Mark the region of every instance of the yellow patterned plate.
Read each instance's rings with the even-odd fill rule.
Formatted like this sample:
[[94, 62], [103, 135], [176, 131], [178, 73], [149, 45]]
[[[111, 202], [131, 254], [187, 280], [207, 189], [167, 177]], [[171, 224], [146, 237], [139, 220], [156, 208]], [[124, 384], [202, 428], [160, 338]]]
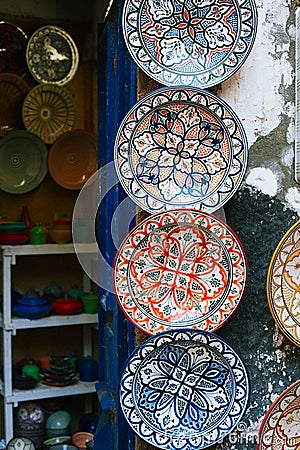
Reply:
[[27, 95], [23, 104], [23, 121], [24, 125], [27, 130], [36, 134], [47, 144], [51, 144], [62, 134], [73, 129], [75, 122], [75, 109], [72, 96], [67, 90], [57, 85], [49, 84], [42, 84], [34, 87]]
[[59, 27], [52, 25], [48, 25], [38, 29], [29, 39], [26, 52], [26, 56], [27, 64], [32, 75], [39, 83], [54, 83], [62, 86], [68, 83], [74, 76], [77, 70], [79, 62], [79, 55], [77, 47], [73, 39], [66, 31]]
[[280, 241], [273, 255], [269, 268], [267, 280], [267, 293], [270, 310], [275, 321], [283, 334], [296, 345], [300, 347], [300, 294], [299, 290], [300, 244], [300, 220], [292, 226]]

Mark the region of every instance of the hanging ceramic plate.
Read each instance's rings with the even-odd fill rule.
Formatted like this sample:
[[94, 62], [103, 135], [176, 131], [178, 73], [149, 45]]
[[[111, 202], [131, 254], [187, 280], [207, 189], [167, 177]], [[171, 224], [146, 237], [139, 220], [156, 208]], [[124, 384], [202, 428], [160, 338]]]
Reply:
[[30, 90], [25, 99], [22, 112], [24, 125], [27, 130], [36, 134], [47, 144], [51, 144], [60, 136], [64, 133], [73, 129], [75, 122], [75, 115], [73, 99], [70, 93], [65, 89], [59, 86], [51, 84], [42, 84], [36, 86]]
[[115, 144], [115, 163], [118, 176], [124, 189], [136, 204], [148, 212], [152, 212], [181, 207], [186, 207], [213, 212], [222, 206], [237, 190], [245, 173], [248, 155], [248, 148], [245, 133], [237, 116], [225, 102], [211, 93], [195, 88], [182, 88], [162, 88], [151, 93], [140, 100], [128, 113], [120, 125]]
[[32, 133], [22, 130], [15, 130], [0, 139], [0, 189], [9, 193], [18, 194], [26, 193], [37, 187], [43, 180], [47, 173], [47, 147], [39, 137]]
[[15, 129], [23, 128], [22, 117], [22, 106], [24, 99], [30, 88], [28, 84], [23, 79], [16, 75], [9, 73], [0, 73], [0, 106], [1, 104], [0, 113], [0, 137]]
[[257, 446], [257, 450], [296, 450], [300, 448], [300, 382], [299, 380], [294, 383], [281, 394], [270, 407], [265, 416], [259, 431], [259, 437]]
[[54, 83], [62, 86], [68, 83], [74, 76], [77, 70], [79, 61], [79, 56], [77, 47], [73, 39], [66, 31], [59, 27], [52, 25], [47, 25], [36, 30], [29, 40], [27, 45], [26, 56], [28, 66], [33, 77], [40, 83]]
[[119, 249], [115, 259], [114, 276], [115, 291], [122, 311], [135, 325], [148, 334], [152, 334], [182, 327], [187, 327], [213, 331], [223, 325], [233, 313], [240, 302], [244, 292], [247, 275], [247, 267], [245, 254], [239, 240], [225, 224], [215, 217], [200, 211], [179, 209], [153, 215], [137, 225], [124, 240]]
[[267, 293], [269, 305], [272, 314], [275, 321], [283, 334], [296, 345], [300, 347], [300, 305], [299, 282], [300, 243], [300, 220], [292, 226], [279, 243], [273, 255], [269, 268], [267, 280]]
[[240, 68], [250, 53], [255, 39], [257, 27], [257, 14], [254, 0], [239, 1], [233, 0], [224, 1], [220, 0], [168, 0], [159, 2], [154, 0], [125, 0], [123, 12], [123, 29], [125, 41], [132, 57], [138, 66], [149, 76], [163, 85], [171, 86], [186, 85], [206, 88], [222, 82], [228, 78]]
[[240, 420], [246, 410], [249, 393], [249, 383], [246, 369], [240, 358], [227, 342], [212, 333], [187, 329], [162, 333], [143, 342], [129, 358], [121, 377], [120, 388], [120, 403], [124, 414], [129, 424], [138, 435], [156, 448], [172, 450], [202, 449], [212, 445], [230, 433]]
[[27, 69], [26, 58], [27, 36], [20, 28], [13, 24], [5, 21], [0, 21], [0, 72], [8, 73], [12, 73], [21, 76], [25, 76]]
[[83, 130], [74, 130], [65, 133], [57, 139], [50, 149], [48, 157], [48, 169], [51, 176], [57, 184], [67, 189], [75, 190], [82, 188], [85, 183], [97, 169], [98, 160], [97, 143], [97, 139], [93, 134]]

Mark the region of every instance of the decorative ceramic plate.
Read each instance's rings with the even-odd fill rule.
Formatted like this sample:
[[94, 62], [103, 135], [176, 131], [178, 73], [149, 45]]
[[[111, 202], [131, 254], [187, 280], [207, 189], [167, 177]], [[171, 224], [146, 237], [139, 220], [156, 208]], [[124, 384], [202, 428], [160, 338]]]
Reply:
[[274, 319], [281, 331], [286, 337], [296, 345], [300, 347], [300, 303], [299, 280], [300, 244], [300, 221], [298, 221], [287, 232], [278, 245], [273, 255], [269, 268], [267, 280], [267, 294], [270, 309]]
[[36, 134], [47, 144], [51, 144], [60, 136], [64, 133], [73, 129], [75, 122], [75, 110], [72, 96], [67, 90], [59, 86], [51, 84], [40, 84], [31, 89], [27, 95], [23, 104], [23, 122], [26, 129]]
[[249, 393], [249, 382], [246, 369], [240, 358], [228, 343], [215, 334], [196, 330], [183, 329], [176, 331], [161, 333], [144, 341], [129, 358], [121, 377], [120, 388], [120, 403], [124, 414], [129, 424], [138, 435], [156, 448], [175, 450], [201, 449], [212, 445], [226, 436], [238, 423], [246, 410]]
[[298, 380], [289, 387], [276, 399], [267, 412], [264, 418], [259, 431], [259, 437], [257, 446], [257, 450], [295, 450], [300, 448], [300, 380]]
[[149, 76], [163, 85], [171, 86], [186, 85], [206, 88], [222, 82], [228, 78], [240, 68], [250, 53], [255, 39], [257, 27], [257, 14], [254, 0], [167, 0], [163, 1], [149, 0], [126, 0], [123, 12], [123, 29], [125, 41], [132, 57], [138, 66]]
[[73, 39], [66, 31], [59, 27], [52, 25], [47, 25], [36, 30], [30, 38], [27, 46], [26, 57], [28, 66], [33, 77], [40, 83], [54, 83], [62, 86], [68, 83], [74, 76], [77, 70], [79, 61], [79, 56], [77, 47]]
[[13, 437], [8, 443], [6, 449], [9, 450], [35, 450], [36, 447], [35, 446], [33, 442], [29, 439], [25, 437]]
[[21, 76], [25, 76], [27, 69], [26, 56], [27, 38], [26, 34], [17, 26], [11, 23], [0, 20], [0, 72], [8, 73], [12, 73]]
[[47, 173], [47, 148], [43, 141], [36, 135], [25, 130], [15, 130], [0, 139], [0, 189], [9, 193], [16, 194], [22, 194], [34, 190], [43, 180]]
[[218, 209], [232, 196], [239, 186], [245, 173], [248, 155], [248, 148], [245, 133], [239, 120], [230, 107], [219, 98], [211, 93], [195, 88], [165, 88], [159, 89], [142, 98], [129, 112], [121, 123], [115, 142], [115, 163], [118, 176], [124, 189], [134, 202], [149, 213], [178, 207], [187, 207], [212, 212]]
[[16, 75], [8, 73], [0, 73], [0, 106], [1, 104], [0, 113], [0, 137], [15, 129], [19, 129], [23, 128], [22, 117], [22, 105], [25, 97], [30, 89], [29, 85], [21, 78]]
[[97, 140], [95, 135], [86, 131], [77, 129], [66, 133], [59, 137], [51, 147], [48, 156], [48, 169], [51, 176], [57, 184], [67, 189], [76, 190], [82, 188], [91, 175], [95, 173], [97, 169], [98, 159]]
[[239, 304], [244, 292], [247, 275], [246, 257], [241, 244], [232, 231], [219, 219], [201, 211], [179, 209], [153, 215], [137, 225], [124, 240], [119, 249], [115, 259], [114, 274], [114, 282], [115, 290], [121, 309], [134, 324], [146, 333], [152, 334], [182, 327], [187, 327], [213, 331], [223, 325], [233, 313]]

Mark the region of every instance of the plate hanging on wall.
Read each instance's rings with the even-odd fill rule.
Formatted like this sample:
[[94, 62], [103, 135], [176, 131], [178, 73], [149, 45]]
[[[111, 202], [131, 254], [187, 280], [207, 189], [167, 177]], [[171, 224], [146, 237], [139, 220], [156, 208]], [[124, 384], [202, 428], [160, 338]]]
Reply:
[[137, 225], [126, 237], [119, 248], [114, 262], [114, 287], [120, 308], [133, 324], [148, 334], [154, 334], [165, 331], [185, 327], [213, 331], [221, 327], [232, 315], [241, 301], [244, 292], [247, 276], [247, 263], [243, 248], [237, 237], [223, 222], [215, 217], [201, 211], [178, 209], [153, 215]]
[[274, 253], [269, 266], [267, 281], [267, 293], [270, 310], [275, 321], [282, 333], [295, 345], [300, 346], [300, 313], [299, 274], [300, 252], [300, 221], [297, 221], [288, 231], [280, 241]]
[[300, 379], [293, 383], [293, 384], [283, 391], [273, 403], [267, 412], [260, 427], [258, 439], [257, 450], [296, 450], [300, 448], [300, 429], [299, 422], [300, 400]]
[[36, 188], [43, 180], [47, 173], [47, 159], [48, 151], [46, 145], [39, 137], [34, 134], [24, 130], [15, 130], [0, 139], [0, 189], [9, 193], [16, 194], [21, 194], [26, 193]]
[[77, 70], [79, 62], [79, 55], [77, 47], [72, 37], [66, 31], [59, 27], [52, 25], [47, 25], [36, 30], [30, 38], [28, 42], [26, 53], [26, 58], [28, 67], [33, 77], [40, 83], [54, 83], [63, 86], [72, 80]]
[[241, 419], [246, 409], [249, 395], [249, 382], [246, 368], [234, 349], [220, 337], [208, 332], [185, 329], [176, 331], [161, 333], [144, 341], [130, 356], [121, 377], [119, 394], [121, 407], [125, 417], [132, 429], [143, 439], [156, 448], [172, 450], [203, 449], [216, 443], [232, 431]]
[[64, 133], [73, 129], [75, 124], [75, 109], [72, 96], [66, 89], [57, 85], [49, 84], [41, 84], [32, 88], [24, 100], [22, 114], [24, 126], [29, 131], [36, 134], [47, 144], [51, 144], [60, 136]]
[[19, 129], [23, 128], [22, 117], [22, 107], [23, 101], [30, 88], [28, 84], [20, 77], [14, 74], [8, 73], [0, 73], [0, 102], [1, 106], [0, 111], [0, 137], [15, 129]]
[[0, 21], [0, 72], [5, 73], [12, 73], [17, 75], [21, 77], [25, 75], [27, 71], [26, 56], [27, 36], [22, 29], [15, 25], [11, 23], [3, 21]]
[[255, 40], [257, 28], [257, 13], [254, 0], [238, 1], [207, 0], [203, 1], [193, 0], [168, 0], [161, 2], [153, 0], [125, 0], [123, 12], [123, 28], [124, 38], [131, 56], [139, 67], [149, 76], [161, 84], [168, 86], [174, 86], [185, 85], [206, 88], [222, 82], [227, 79], [239, 69], [248, 57]]
[[51, 176], [57, 184], [67, 189], [76, 190], [81, 189], [91, 175], [95, 173], [97, 169], [98, 160], [97, 143], [96, 136], [89, 132], [77, 129], [72, 131], [67, 132], [60, 136], [50, 148], [48, 156], [48, 169]]
[[185, 207], [212, 212], [223, 206], [232, 196], [241, 184], [246, 168], [248, 156], [248, 146], [243, 126], [234, 112], [223, 100], [209, 92], [200, 89], [180, 87], [182, 88], [163, 88], [152, 92], [137, 102], [127, 114], [120, 125], [115, 142], [115, 164], [118, 177], [128, 196], [140, 207], [150, 213], [179, 207]]

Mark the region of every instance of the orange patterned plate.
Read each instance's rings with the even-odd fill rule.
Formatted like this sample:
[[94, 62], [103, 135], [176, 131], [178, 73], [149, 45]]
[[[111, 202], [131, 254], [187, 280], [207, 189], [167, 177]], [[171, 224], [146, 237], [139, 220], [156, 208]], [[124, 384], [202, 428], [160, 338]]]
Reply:
[[300, 304], [299, 281], [300, 247], [300, 221], [297, 221], [287, 232], [283, 237], [276, 248], [269, 266], [267, 281], [267, 293], [270, 310], [275, 321], [283, 334], [292, 342], [296, 345], [300, 347]]
[[48, 169], [51, 176], [57, 184], [67, 189], [74, 190], [81, 189], [85, 183], [97, 169], [98, 158], [97, 147], [97, 139], [92, 133], [82, 130], [77, 129], [63, 134], [51, 147], [48, 156]]
[[151, 334], [187, 327], [210, 331], [220, 328], [232, 315], [241, 301], [245, 287], [247, 275], [246, 257], [243, 248], [236, 235], [218, 218], [198, 210], [178, 209], [153, 215], [137, 225], [123, 241], [116, 256], [114, 268], [114, 282], [116, 295], [123, 312], [136, 326], [146, 333]]
[[47, 144], [51, 144], [60, 136], [64, 133], [73, 129], [75, 122], [75, 109], [72, 96], [66, 89], [54, 84], [40, 84], [31, 89], [27, 95], [23, 104], [23, 110], [22, 112], [24, 125], [27, 130], [37, 135]]
[[13, 130], [23, 128], [22, 119], [22, 107], [23, 101], [30, 88], [28, 84], [20, 77], [14, 74], [8, 73], [0, 73], [0, 136], [2, 136]]

